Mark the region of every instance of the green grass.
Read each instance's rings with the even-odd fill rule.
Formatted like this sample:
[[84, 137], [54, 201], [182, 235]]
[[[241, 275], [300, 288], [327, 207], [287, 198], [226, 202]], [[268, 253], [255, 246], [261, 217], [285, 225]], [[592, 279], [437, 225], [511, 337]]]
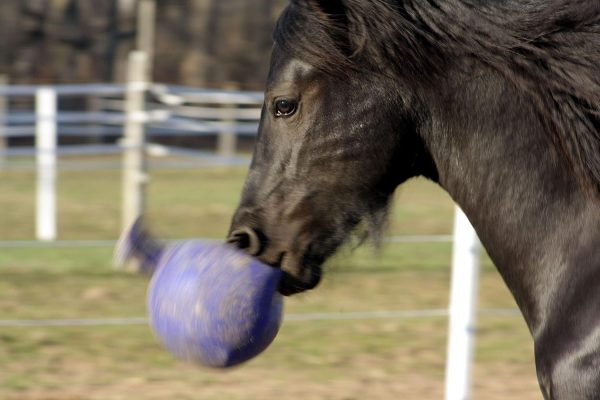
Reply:
[[[198, 236], [223, 237], [226, 233], [231, 215], [238, 201], [245, 175], [245, 168], [213, 168], [193, 170], [153, 170], [148, 190], [148, 215], [154, 223], [153, 227], [167, 237]], [[120, 227], [120, 198], [121, 178], [120, 171], [60, 171], [57, 181], [58, 195], [58, 231], [60, 239], [112, 239], [118, 235]], [[438, 188], [423, 180], [414, 180], [399, 191], [397, 204], [391, 212], [389, 234], [448, 234], [451, 230], [453, 204]], [[11, 211], [0, 214], [0, 240], [15, 240], [30, 239], [34, 237], [35, 177], [32, 171], [0, 171], [0, 209]]]
[[[260, 357], [233, 371], [212, 371], [176, 362], [161, 348], [147, 326], [0, 328], [0, 398], [5, 399], [293, 399], [411, 399], [440, 398], [443, 388], [447, 320], [443, 318], [423, 318], [417, 319], [286, 322], [273, 345]], [[50, 248], [46, 249], [1, 249], [0, 254], [0, 319], [129, 317], [145, 315], [146, 278], [113, 270], [111, 264], [112, 248]], [[444, 243], [403, 244], [386, 244], [378, 251], [365, 247], [352, 251], [344, 249], [327, 264], [325, 282], [316, 290], [286, 300], [286, 313], [427, 309], [447, 307], [451, 245]], [[152, 171], [148, 208], [153, 228], [163, 237], [174, 238], [193, 236], [224, 237], [246, 173], [243, 169], [220, 168], [214, 169]], [[475, 399], [539, 399], [532, 358], [531, 340], [520, 317], [484, 317], [479, 318], [475, 370]], [[120, 176], [117, 171], [63, 172], [59, 174], [59, 235], [61, 239], [114, 239], [118, 235]], [[389, 231], [390, 235], [451, 233], [453, 204], [434, 184], [416, 179], [403, 187], [392, 210]], [[0, 172], [0, 240], [17, 240], [33, 238], [34, 174], [20, 171]], [[480, 307], [514, 307], [514, 302], [487, 257], [481, 274]]]

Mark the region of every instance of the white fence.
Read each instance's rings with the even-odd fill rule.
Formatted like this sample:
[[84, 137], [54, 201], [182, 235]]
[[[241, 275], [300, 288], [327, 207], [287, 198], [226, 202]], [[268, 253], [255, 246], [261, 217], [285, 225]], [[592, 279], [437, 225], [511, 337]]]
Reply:
[[[32, 86], [0, 86], [0, 97], [6, 98], [9, 105], [14, 98], [29, 100], [35, 106], [33, 110], [12, 112], [9, 108], [0, 114], [0, 135], [4, 144], [0, 149], [0, 159], [4, 160], [26, 156], [35, 156], [37, 161], [36, 238], [41, 241], [53, 241], [57, 238], [56, 197], [57, 156], [68, 154], [123, 154], [122, 162], [117, 167], [123, 170], [123, 226], [128, 226], [131, 220], [141, 213], [143, 208], [146, 173], [145, 153], [166, 156], [172, 155], [185, 156], [192, 161], [189, 166], [247, 164], [249, 160], [235, 155], [236, 138], [241, 135], [256, 135], [262, 103], [262, 93], [251, 92], [207, 90], [145, 83], [140, 81], [133, 81], [126, 85], [74, 85], [38, 87]], [[152, 144], [153, 136], [190, 136], [217, 136], [217, 149], [215, 153]], [[59, 139], [65, 136], [108, 138], [122, 138], [113, 144], [59, 145]], [[61, 99], [89, 97], [97, 110], [65, 111], [60, 110]], [[31, 138], [35, 143], [35, 147], [8, 146], [11, 138]]]
[[[9, 107], [0, 111], [0, 139], [5, 145], [0, 147], [0, 159], [35, 155], [37, 168], [36, 235], [38, 240], [37, 244], [22, 242], [0, 243], [0, 247], [37, 247], [45, 243], [51, 245], [56, 238], [56, 180], [57, 156], [64, 154], [123, 154], [123, 161], [117, 167], [123, 169], [123, 224], [141, 211], [145, 178], [145, 153], [186, 155], [194, 159], [192, 166], [246, 164], [249, 160], [235, 156], [235, 139], [241, 135], [254, 135], [257, 130], [263, 98], [260, 92], [221, 91], [153, 84], [132, 78], [128, 85], [73, 85], [40, 87], [32, 86], [0, 86], [0, 96]], [[452, 268], [451, 296], [449, 312], [449, 333], [446, 381], [446, 400], [462, 400], [470, 398], [470, 368], [472, 360], [479, 262], [479, 245], [475, 232], [462, 212], [457, 210], [453, 237], [416, 237], [392, 238], [393, 241], [454, 241]], [[219, 137], [216, 154], [151, 144], [154, 135], [213, 135]], [[61, 136], [84, 136], [123, 138], [118, 144], [58, 145]], [[62, 111], [60, 107], [61, 99], [71, 97], [91, 97], [92, 109], [73, 112]], [[28, 98], [35, 107], [32, 111], [11, 111], [10, 105], [13, 98]], [[9, 138], [30, 138], [35, 140], [35, 148], [6, 146]], [[20, 326], [18, 321], [4, 321], [6, 326]], [[34, 326], [37, 322], [25, 321], [22, 326]], [[65, 245], [74, 246], [83, 244], [73, 242]], [[137, 319], [133, 323], [143, 323], [144, 319]], [[101, 246], [113, 244], [102, 241]], [[132, 322], [117, 320], [119, 324]], [[103, 322], [93, 321], [92, 325]]]

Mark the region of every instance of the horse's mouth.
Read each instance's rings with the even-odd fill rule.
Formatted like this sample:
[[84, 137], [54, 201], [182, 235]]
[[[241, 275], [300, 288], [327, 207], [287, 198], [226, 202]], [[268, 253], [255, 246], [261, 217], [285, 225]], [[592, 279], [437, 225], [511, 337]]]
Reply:
[[321, 267], [313, 267], [311, 273], [311, 277], [308, 281], [306, 280], [300, 279], [287, 272], [283, 271], [282, 277], [279, 285], [278, 292], [285, 296], [288, 296], [306, 291], [315, 288], [319, 283], [321, 279]]
[[226, 242], [237, 247], [265, 264], [282, 271], [282, 275], [278, 290], [283, 295], [287, 296], [309, 290], [315, 288], [321, 280], [321, 266], [326, 257], [317, 255], [310, 243], [298, 251], [278, 251], [277, 247], [270, 248], [266, 246], [267, 240], [265, 236], [256, 230], [245, 228], [233, 230]]
[[304, 258], [303, 263], [299, 266], [290, 265], [289, 258], [284, 256], [281, 260], [281, 263], [275, 267], [280, 267], [283, 273], [278, 290], [283, 296], [288, 296], [313, 289], [319, 284], [322, 274], [322, 269], [320, 263], [311, 262], [306, 258]]

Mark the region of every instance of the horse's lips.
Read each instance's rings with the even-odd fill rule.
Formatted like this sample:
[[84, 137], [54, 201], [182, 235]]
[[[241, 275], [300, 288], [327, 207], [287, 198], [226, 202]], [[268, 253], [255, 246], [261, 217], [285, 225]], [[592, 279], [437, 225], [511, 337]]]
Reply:
[[278, 289], [279, 293], [285, 296], [288, 296], [310, 290], [316, 287], [320, 281], [320, 273], [317, 275], [318, 277], [306, 282], [297, 278], [293, 276], [287, 272], [283, 271], [282, 277]]
[[[275, 266], [281, 268], [283, 273], [278, 289], [281, 294], [287, 296], [291, 295], [312, 289], [317, 286], [321, 279], [321, 267], [318, 265], [303, 265], [299, 268], [291, 268], [290, 263], [292, 259], [289, 254], [285, 254], [281, 257], [279, 265]], [[299, 271], [301, 276], [296, 275], [291, 271]]]

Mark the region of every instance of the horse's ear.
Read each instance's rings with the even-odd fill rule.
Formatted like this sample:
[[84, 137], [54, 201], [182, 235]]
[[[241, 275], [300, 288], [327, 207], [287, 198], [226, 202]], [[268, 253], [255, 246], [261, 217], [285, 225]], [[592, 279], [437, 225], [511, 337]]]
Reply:
[[335, 20], [344, 20], [346, 17], [346, 6], [344, 0], [308, 0], [308, 2], [314, 9], [323, 14], [323, 18], [324, 17]]

